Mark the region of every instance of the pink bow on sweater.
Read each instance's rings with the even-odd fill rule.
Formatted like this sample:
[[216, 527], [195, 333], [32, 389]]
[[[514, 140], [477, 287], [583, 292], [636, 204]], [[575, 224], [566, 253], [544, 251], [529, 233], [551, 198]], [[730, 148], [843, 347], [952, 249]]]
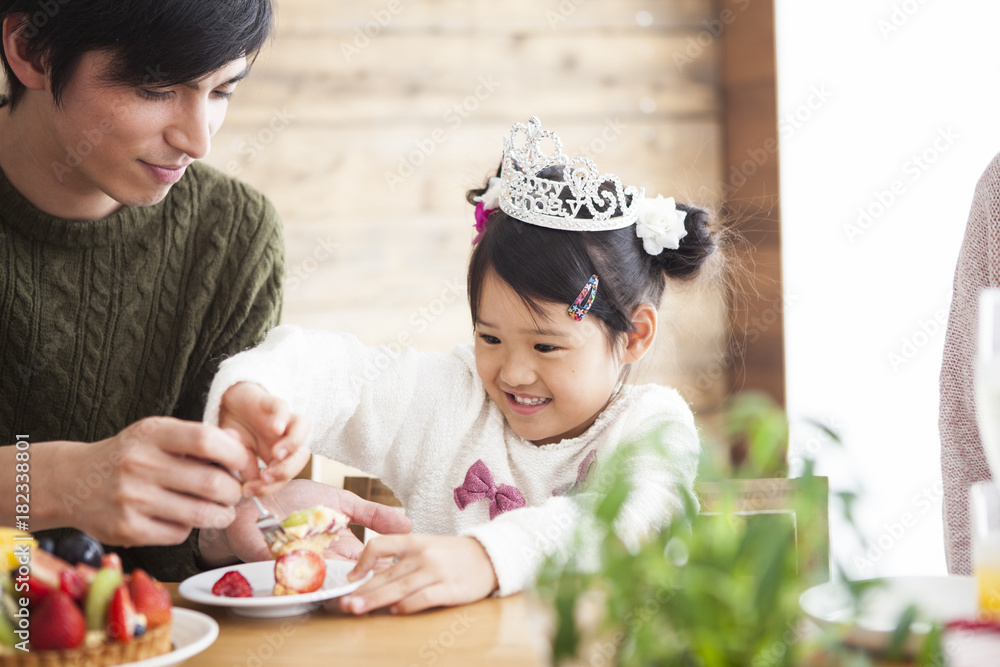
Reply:
[[505, 511], [520, 508], [526, 505], [525, 499], [517, 488], [506, 484], [495, 485], [493, 476], [481, 458], [475, 462], [468, 470], [462, 485], [454, 489], [455, 502], [461, 511], [469, 504], [484, 499], [489, 498], [489, 516], [491, 520]]
[[572, 491], [578, 490], [582, 488], [586, 482], [591, 468], [596, 461], [596, 450], [591, 450], [578, 467], [577, 481], [564, 484], [552, 490], [552, 496], [558, 496], [565, 495]]

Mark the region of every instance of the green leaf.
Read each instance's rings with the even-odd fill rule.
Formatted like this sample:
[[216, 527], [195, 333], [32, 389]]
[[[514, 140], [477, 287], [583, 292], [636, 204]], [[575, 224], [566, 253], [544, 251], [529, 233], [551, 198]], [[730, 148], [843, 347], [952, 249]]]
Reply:
[[920, 652], [918, 656], [918, 664], [922, 666], [933, 667], [938, 667], [945, 664], [945, 660], [942, 636], [942, 629], [940, 625], [934, 624], [922, 644]]
[[894, 659], [901, 659], [904, 645], [910, 634], [911, 627], [917, 615], [918, 611], [916, 606], [911, 604], [904, 611], [901, 615], [896, 627], [891, 634], [887, 650], [887, 656]]
[[598, 505], [595, 513], [598, 520], [608, 525], [612, 524], [619, 514], [631, 491], [631, 483], [624, 477], [619, 477], [612, 483], [611, 487]]

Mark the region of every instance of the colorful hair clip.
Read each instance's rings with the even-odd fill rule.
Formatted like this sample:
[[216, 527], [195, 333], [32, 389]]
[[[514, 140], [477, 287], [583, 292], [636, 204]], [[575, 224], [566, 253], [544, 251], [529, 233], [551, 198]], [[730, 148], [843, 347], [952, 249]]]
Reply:
[[[581, 321], [589, 311], [595, 299], [599, 280], [596, 275], [592, 275], [575, 301], [568, 309], [568, 313], [575, 321]], [[586, 297], [586, 303], [583, 302]], [[587, 296], [589, 291], [589, 297]]]

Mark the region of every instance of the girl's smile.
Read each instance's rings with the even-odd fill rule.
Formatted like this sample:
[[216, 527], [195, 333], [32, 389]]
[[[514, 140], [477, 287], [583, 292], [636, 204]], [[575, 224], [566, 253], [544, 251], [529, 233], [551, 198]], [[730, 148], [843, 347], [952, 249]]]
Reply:
[[475, 346], [477, 370], [489, 396], [501, 411], [514, 432], [537, 445], [549, 444], [580, 435], [590, 426], [608, 403], [619, 381], [622, 363], [616, 356], [596, 318], [574, 321], [567, 313], [567, 305], [543, 303], [539, 312], [532, 311], [509, 286], [491, 273], [484, 282], [477, 321]]
[[552, 399], [526, 396], [521, 396], [508, 392], [506, 395], [512, 410], [522, 415], [535, 414], [551, 403]]

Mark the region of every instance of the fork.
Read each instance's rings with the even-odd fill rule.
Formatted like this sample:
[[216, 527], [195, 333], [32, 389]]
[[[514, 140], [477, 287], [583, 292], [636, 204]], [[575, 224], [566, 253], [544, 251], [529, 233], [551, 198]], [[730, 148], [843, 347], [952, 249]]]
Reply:
[[[269, 547], [278, 542], [286, 541], [287, 537], [283, 528], [280, 522], [272, 512], [266, 508], [260, 500], [255, 495], [250, 497], [256, 506], [260, 516], [255, 524], [260, 531]], [[245, 483], [239, 471], [231, 471], [231, 473], [241, 484]]]

